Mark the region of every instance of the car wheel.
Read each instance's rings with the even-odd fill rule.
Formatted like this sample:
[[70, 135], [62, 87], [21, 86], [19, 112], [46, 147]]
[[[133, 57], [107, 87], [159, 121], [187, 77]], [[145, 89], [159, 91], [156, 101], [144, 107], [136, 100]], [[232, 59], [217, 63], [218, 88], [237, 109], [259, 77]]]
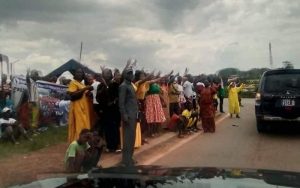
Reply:
[[266, 132], [266, 126], [265, 126], [263, 121], [262, 120], [258, 120], [257, 118], [256, 123], [257, 127], [257, 131], [260, 133]]

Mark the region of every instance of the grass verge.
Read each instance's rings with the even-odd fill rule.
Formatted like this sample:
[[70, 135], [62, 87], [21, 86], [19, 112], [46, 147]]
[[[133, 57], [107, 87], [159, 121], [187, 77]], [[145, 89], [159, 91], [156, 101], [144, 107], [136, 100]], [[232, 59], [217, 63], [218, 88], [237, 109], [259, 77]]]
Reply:
[[29, 141], [23, 138], [19, 138], [18, 140], [20, 144], [18, 145], [14, 145], [13, 143], [6, 141], [1, 140], [0, 145], [0, 159], [6, 158], [16, 154], [23, 154], [38, 150], [47, 147], [60, 143], [66, 142], [67, 136], [67, 127], [56, 127], [50, 126], [47, 130], [36, 135], [30, 137], [34, 140], [33, 141]]

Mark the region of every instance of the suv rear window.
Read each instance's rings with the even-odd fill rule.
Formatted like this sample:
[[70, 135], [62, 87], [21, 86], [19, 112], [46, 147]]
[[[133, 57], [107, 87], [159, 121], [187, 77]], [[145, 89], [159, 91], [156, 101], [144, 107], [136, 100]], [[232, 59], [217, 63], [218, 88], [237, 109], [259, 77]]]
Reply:
[[287, 91], [291, 94], [300, 94], [300, 73], [296, 73], [298, 74], [277, 74], [267, 75], [265, 79], [264, 87], [266, 87], [264, 89], [266, 93], [286, 93]]

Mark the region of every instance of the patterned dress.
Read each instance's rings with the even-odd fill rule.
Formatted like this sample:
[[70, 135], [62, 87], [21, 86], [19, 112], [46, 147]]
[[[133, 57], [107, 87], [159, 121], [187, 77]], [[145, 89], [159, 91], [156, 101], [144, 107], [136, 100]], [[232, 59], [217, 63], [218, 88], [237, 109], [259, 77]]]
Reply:
[[151, 84], [149, 88], [148, 95], [146, 96], [145, 105], [146, 106], [145, 109], [146, 119], [147, 123], [151, 124], [152, 123], [162, 123], [166, 121], [166, 119], [162, 106], [159, 93], [160, 93], [160, 88], [158, 84], [154, 83], [152, 84]]

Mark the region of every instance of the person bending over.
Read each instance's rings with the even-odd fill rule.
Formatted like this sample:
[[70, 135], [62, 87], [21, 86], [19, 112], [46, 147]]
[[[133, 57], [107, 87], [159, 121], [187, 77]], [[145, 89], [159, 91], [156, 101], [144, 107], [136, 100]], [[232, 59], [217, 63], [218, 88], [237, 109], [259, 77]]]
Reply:
[[103, 146], [99, 145], [100, 139], [99, 141], [99, 136], [91, 133], [88, 129], [84, 129], [80, 132], [79, 139], [72, 142], [69, 146], [66, 152], [65, 159], [65, 163], [66, 171], [69, 172], [75, 173], [76, 172], [85, 172], [96, 166], [99, 161], [101, 154]]

